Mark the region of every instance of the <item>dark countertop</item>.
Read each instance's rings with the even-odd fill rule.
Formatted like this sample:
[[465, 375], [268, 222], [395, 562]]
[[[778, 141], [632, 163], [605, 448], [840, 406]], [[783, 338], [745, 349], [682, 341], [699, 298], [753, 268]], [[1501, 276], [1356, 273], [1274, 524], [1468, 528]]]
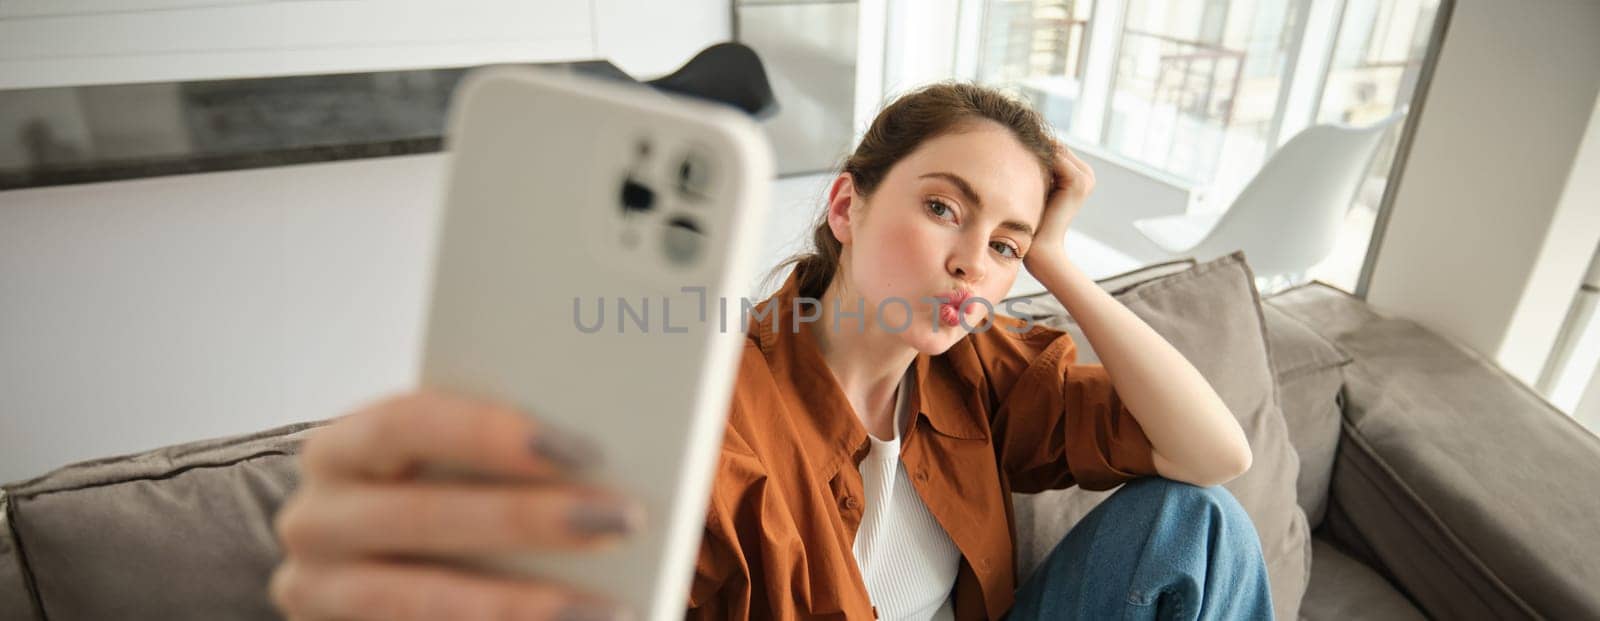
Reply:
[[[0, 91], [0, 191], [6, 190], [156, 176], [434, 152], [440, 151], [450, 95], [469, 67], [242, 79], [50, 88]], [[605, 60], [539, 64], [632, 81], [629, 76]]]

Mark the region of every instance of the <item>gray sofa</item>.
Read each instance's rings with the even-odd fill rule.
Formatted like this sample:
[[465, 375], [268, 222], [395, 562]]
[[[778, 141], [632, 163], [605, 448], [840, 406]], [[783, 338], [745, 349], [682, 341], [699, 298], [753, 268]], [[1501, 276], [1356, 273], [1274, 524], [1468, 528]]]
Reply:
[[[1272, 579], [1298, 582], [1274, 588], [1275, 604], [1301, 620], [1535, 618], [1600, 620], [1600, 440], [1484, 359], [1409, 320], [1387, 317], [1352, 296], [1314, 282], [1262, 299], [1249, 297], [1270, 350], [1275, 414], [1280, 409], [1292, 459], [1280, 465], [1263, 462], [1269, 447], [1256, 446], [1256, 469], [1285, 468], [1297, 517], [1288, 523], [1308, 548], [1303, 567], [1272, 569]], [[264, 589], [278, 556], [270, 518], [297, 481], [293, 460], [300, 442], [319, 422], [309, 422], [237, 437], [203, 441], [71, 465], [37, 478], [6, 484], [0, 494], [0, 619], [276, 619]], [[1024, 572], [1071, 521], [1051, 508], [1056, 499], [1018, 497], [1019, 569]], [[1159, 308], [1160, 296], [1199, 295], [1159, 284], [1176, 272], [1200, 269], [1191, 261], [1101, 281], [1108, 289]]]

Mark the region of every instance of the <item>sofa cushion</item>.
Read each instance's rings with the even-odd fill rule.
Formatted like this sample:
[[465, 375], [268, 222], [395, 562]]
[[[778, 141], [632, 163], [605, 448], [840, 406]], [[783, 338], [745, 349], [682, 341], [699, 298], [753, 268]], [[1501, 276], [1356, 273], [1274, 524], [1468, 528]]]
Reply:
[[1263, 310], [1272, 352], [1274, 371], [1278, 377], [1293, 377], [1325, 369], [1339, 367], [1352, 362], [1351, 356], [1336, 344], [1322, 336], [1291, 313], [1301, 312], [1304, 305], [1313, 303], [1294, 294], [1301, 287], [1330, 287], [1318, 281], [1264, 298]]
[[[1175, 347], [1200, 371], [1239, 419], [1255, 456], [1251, 470], [1225, 485], [1250, 515], [1262, 542], [1277, 618], [1294, 619], [1309, 575], [1310, 541], [1304, 513], [1295, 501], [1298, 464], [1278, 402], [1258, 292], [1242, 253], [1236, 253], [1132, 284], [1119, 283], [1114, 296]], [[1014, 495], [1018, 532], [1018, 563], [1021, 577], [1030, 574], [1071, 526], [1116, 490], [1094, 492], [1073, 488], [1036, 494]], [[1069, 332], [1078, 343], [1080, 361], [1096, 361], [1091, 344], [1056, 299], [1046, 294], [1032, 297], [1027, 314], [1036, 321]]]
[[[1114, 295], [1119, 294], [1149, 281], [1166, 276], [1192, 270], [1198, 265], [1198, 261], [1192, 258], [1185, 258], [1176, 260], [1146, 265], [1123, 273], [1103, 278], [1096, 281], [1101, 287]], [[1051, 298], [1047, 292], [1040, 295]]]
[[1596, 618], [1600, 605], [1600, 497], [1592, 491], [1600, 477], [1600, 438], [1481, 354], [1412, 320], [1382, 315], [1357, 297], [1317, 286], [1300, 292], [1304, 322], [1349, 352], [1355, 360], [1346, 369], [1344, 420], [1324, 531], [1352, 555], [1379, 569], [1433, 618]]
[[[997, 308], [997, 312], [1028, 318], [1036, 322], [1046, 322], [1053, 327], [1067, 331], [1079, 346], [1077, 354], [1079, 363], [1098, 363], [1098, 357], [1089, 345], [1077, 324], [1068, 317], [1063, 321], [1065, 310], [1059, 302], [1046, 291], [1008, 298], [1001, 303], [1014, 302], [1016, 306]], [[1129, 271], [1095, 280], [1101, 288], [1115, 297], [1141, 284], [1167, 276], [1192, 270], [1199, 264], [1193, 257], [1148, 265]], [[1015, 313], [1006, 313], [1013, 309]]]
[[19, 545], [11, 559], [0, 558], [0, 569], [10, 563], [23, 569], [22, 581], [36, 590], [37, 612], [32, 601], [15, 601], [13, 588], [0, 583], [0, 610], [24, 611], [55, 621], [83, 619], [278, 619], [265, 590], [280, 556], [272, 526], [273, 514], [298, 480], [293, 461], [303, 435], [319, 423], [300, 423], [243, 436], [187, 443], [138, 454], [100, 459], [66, 466], [38, 478], [5, 486], [8, 522]]
[[1278, 307], [1273, 296], [1265, 299], [1262, 308], [1283, 412], [1291, 441], [1300, 460], [1300, 470], [1297, 481], [1297, 497], [1312, 530], [1321, 524], [1326, 508], [1328, 488], [1340, 432], [1340, 416], [1339, 394], [1343, 383], [1342, 367], [1352, 361], [1347, 354]]
[[1427, 618], [1416, 606], [1377, 572], [1346, 554], [1325, 538], [1316, 535], [1312, 540], [1315, 561], [1300, 611], [1300, 619], [1307, 621], [1423, 621]]

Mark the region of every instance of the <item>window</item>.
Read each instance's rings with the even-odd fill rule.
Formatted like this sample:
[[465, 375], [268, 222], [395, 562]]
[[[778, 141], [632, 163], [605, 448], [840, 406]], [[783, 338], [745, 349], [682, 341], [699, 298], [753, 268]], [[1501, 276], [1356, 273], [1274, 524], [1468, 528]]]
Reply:
[[[1152, 262], [1151, 245], [1134, 230], [1133, 220], [1171, 214], [1220, 216], [1285, 142], [1310, 126], [1322, 124], [1370, 125], [1408, 107], [1417, 88], [1440, 0], [1002, 0], [982, 0], [983, 26], [975, 30], [976, 80], [1025, 96], [1084, 153], [1117, 168], [1117, 183], [1151, 182], [1122, 196], [1124, 223], [1081, 219], [1083, 232], [1121, 250], [1138, 262]], [[1300, 279], [1317, 278], [1354, 291], [1401, 132], [1398, 122], [1387, 130], [1338, 232], [1336, 247], [1321, 263], [1294, 275]], [[1150, 205], [1148, 197], [1166, 197], [1167, 205]], [[1109, 193], [1120, 191], [1105, 182], [1098, 187]]]
[[978, 80], [985, 83], [1006, 86], [1028, 98], [1053, 125], [1064, 128], [1070, 125], [1074, 105], [1078, 101], [1085, 70], [1089, 20], [1094, 7], [1094, 0], [987, 0], [984, 18], [984, 31], [978, 66]]
[[1203, 2], [1175, 2], [1167, 0], [1130, 0], [1121, 32], [1110, 109], [1100, 142], [1118, 153], [1173, 174], [1205, 184], [1215, 180], [1221, 161], [1258, 169], [1275, 116], [1284, 71], [1291, 0], [1210, 0]]
[[[1316, 122], [1364, 125], [1378, 121], [1411, 102], [1421, 74], [1432, 27], [1438, 8], [1438, 0], [1346, 0], [1334, 47], [1318, 100]], [[1353, 200], [1335, 251], [1308, 274], [1351, 291], [1355, 291], [1389, 174], [1394, 165], [1400, 131], [1387, 132]]]

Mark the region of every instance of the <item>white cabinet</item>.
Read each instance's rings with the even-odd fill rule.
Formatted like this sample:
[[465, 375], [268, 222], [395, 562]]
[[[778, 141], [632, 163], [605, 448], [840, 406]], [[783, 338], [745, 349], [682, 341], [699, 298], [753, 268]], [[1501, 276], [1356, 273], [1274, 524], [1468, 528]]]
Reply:
[[590, 0], [75, 0], [0, 0], [0, 89], [136, 82], [156, 82], [440, 67], [499, 62], [584, 60], [596, 57], [594, 6]]
[[0, 90], [136, 82], [162, 82], [462, 66], [500, 62], [553, 62], [604, 58], [640, 78], [656, 77], [677, 68], [704, 47], [730, 39], [730, 3], [719, 0], [327, 0], [0, 0]]

